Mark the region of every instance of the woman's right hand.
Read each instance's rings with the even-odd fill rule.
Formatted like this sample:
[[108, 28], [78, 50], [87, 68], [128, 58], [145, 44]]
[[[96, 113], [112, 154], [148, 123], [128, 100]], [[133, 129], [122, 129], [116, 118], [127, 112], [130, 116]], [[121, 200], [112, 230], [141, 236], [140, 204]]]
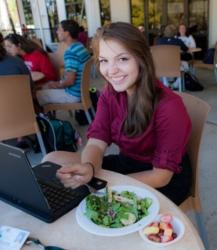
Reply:
[[94, 173], [93, 174], [93, 169], [91, 165], [88, 163], [78, 163], [80, 164], [66, 165], [60, 168], [57, 172], [57, 176], [65, 187], [77, 188], [77, 187], [85, 184], [89, 182], [92, 178]]

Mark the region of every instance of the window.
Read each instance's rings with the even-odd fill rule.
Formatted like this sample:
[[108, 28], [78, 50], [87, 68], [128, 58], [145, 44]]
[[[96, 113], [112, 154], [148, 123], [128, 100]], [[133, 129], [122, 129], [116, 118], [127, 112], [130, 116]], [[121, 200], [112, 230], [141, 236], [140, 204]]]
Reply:
[[59, 22], [58, 17], [57, 9], [56, 0], [45, 0], [47, 10], [48, 18], [51, 34], [52, 41], [57, 41], [56, 29]]
[[100, 6], [100, 10], [101, 24], [104, 25], [110, 22], [111, 22], [110, 11], [110, 7], [109, 0], [100, 0], [99, 2]]
[[87, 24], [86, 17], [85, 7], [84, 0], [65, 0], [65, 4], [66, 12], [67, 19], [72, 19], [76, 21], [82, 26], [85, 28], [87, 28]]

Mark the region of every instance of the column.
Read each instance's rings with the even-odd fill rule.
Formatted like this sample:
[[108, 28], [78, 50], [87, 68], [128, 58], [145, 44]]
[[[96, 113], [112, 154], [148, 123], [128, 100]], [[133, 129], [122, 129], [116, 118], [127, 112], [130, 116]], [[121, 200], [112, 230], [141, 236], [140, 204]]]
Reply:
[[130, 4], [129, 0], [120, 0], [122, 1], [114, 0], [110, 0], [110, 4], [111, 20], [112, 22], [116, 22], [119, 21], [126, 22], [130, 23], [131, 22], [130, 17]]
[[100, 27], [101, 27], [100, 10], [99, 5], [99, 0], [85, 0], [85, 7], [87, 19], [88, 32], [88, 36], [91, 37], [95, 34], [97, 28]]

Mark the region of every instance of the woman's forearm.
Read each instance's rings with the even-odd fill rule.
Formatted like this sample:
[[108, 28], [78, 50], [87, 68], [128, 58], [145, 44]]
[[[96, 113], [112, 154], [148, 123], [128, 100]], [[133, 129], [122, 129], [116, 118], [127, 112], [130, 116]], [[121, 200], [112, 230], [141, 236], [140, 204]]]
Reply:
[[89, 162], [93, 164], [95, 168], [95, 172], [96, 172], [101, 168], [103, 156], [105, 151], [106, 145], [100, 145], [99, 147], [98, 143], [94, 143], [88, 142], [83, 151], [82, 152], [81, 159], [81, 163], [84, 163]]
[[150, 186], [155, 188], [159, 188], [167, 185], [170, 181], [173, 175], [173, 172], [170, 171], [165, 169], [153, 168], [153, 170], [151, 170], [130, 174], [128, 175]]

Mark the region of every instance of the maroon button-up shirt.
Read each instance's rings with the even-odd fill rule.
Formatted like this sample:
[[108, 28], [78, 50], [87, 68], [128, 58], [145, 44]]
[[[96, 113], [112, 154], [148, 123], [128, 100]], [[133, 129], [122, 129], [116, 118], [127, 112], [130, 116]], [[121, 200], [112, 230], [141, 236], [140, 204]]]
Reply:
[[191, 122], [181, 98], [168, 88], [159, 83], [158, 83], [162, 89], [162, 96], [153, 114], [150, 122], [143, 134], [133, 137], [129, 137], [123, 133], [122, 128], [127, 115], [127, 97], [126, 92], [117, 93], [107, 86], [101, 94], [98, 102], [97, 111], [94, 121], [90, 126], [87, 134], [88, 138], [94, 138], [99, 139], [109, 144], [114, 143], [118, 145], [122, 154], [136, 160], [146, 163], [151, 163], [154, 167], [159, 168], [167, 169], [176, 173], [182, 171], [179, 165], [186, 150], [186, 146], [191, 132]]

